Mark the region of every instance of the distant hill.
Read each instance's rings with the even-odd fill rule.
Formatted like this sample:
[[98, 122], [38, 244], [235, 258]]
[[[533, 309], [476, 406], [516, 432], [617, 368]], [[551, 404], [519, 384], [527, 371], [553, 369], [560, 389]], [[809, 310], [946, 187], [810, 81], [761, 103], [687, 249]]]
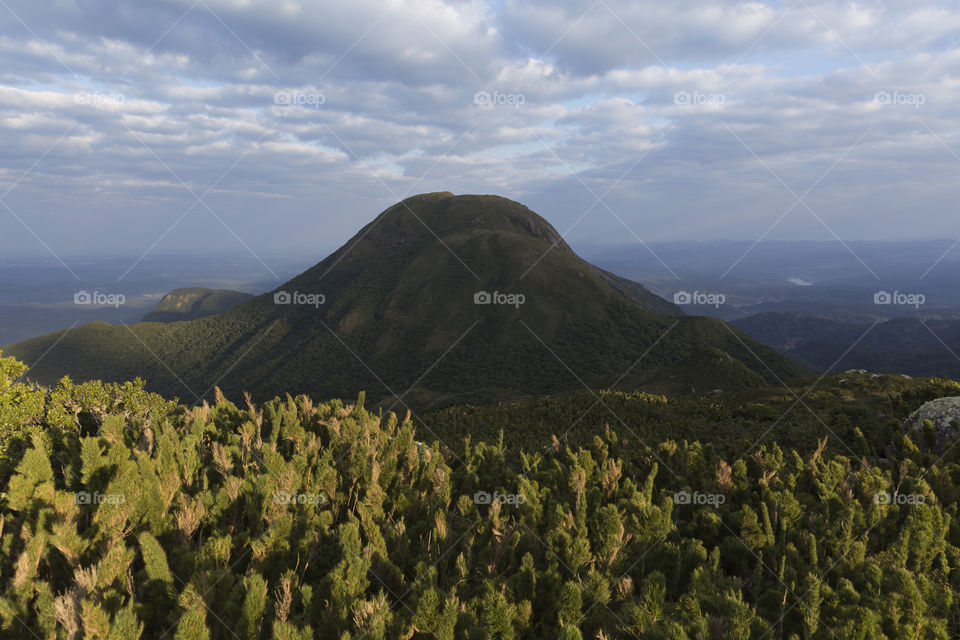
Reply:
[[221, 313], [253, 297], [252, 294], [224, 289], [213, 289], [198, 287], [176, 289], [164, 296], [154, 309], [143, 317], [143, 322], [173, 322], [197, 319]]
[[445, 192], [414, 196], [390, 207], [325, 260], [269, 293], [250, 299], [218, 315], [179, 323], [141, 323], [125, 327], [94, 323], [10, 345], [4, 350], [33, 365], [30, 377], [49, 384], [65, 374], [77, 379], [124, 380], [143, 376], [149, 390], [193, 401], [216, 385], [235, 400], [246, 390], [258, 399], [286, 393], [308, 393], [317, 397], [347, 397], [365, 388], [370, 399], [425, 408], [460, 401], [477, 402], [611, 386], [685, 392], [761, 384], [798, 375], [802, 370], [789, 359], [717, 319], [685, 316], [679, 308], [634, 283], [592, 266], [575, 254], [549, 222], [519, 203], [495, 196], [462, 195]]
[[848, 322], [789, 313], [760, 313], [731, 323], [755, 339], [821, 371], [842, 371], [848, 369], [864, 369], [880, 373], [902, 373], [914, 376], [942, 376], [960, 380], [960, 320], [940, 317], [918, 317], [883, 320], [871, 328], [874, 323]]
[[731, 321], [731, 324], [739, 328], [758, 341], [783, 351], [791, 351], [799, 345], [821, 340], [828, 336], [842, 333], [856, 327], [862, 327], [861, 331], [869, 327], [869, 323], [846, 322], [829, 318], [784, 312], [765, 312], [752, 315], [746, 318]]

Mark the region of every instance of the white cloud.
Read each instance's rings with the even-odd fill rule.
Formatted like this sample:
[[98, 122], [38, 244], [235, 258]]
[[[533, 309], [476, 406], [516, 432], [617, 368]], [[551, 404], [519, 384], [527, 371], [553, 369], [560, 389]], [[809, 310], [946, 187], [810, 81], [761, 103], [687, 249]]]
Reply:
[[[758, 236], [794, 199], [771, 171], [799, 194], [830, 170], [806, 200], [843, 237], [956, 234], [953, 219], [960, 89], [960, 48], [951, 49], [960, 26], [960, 9], [928, 2], [684, 2], [607, 0], [601, 3], [529, 0], [493, 4], [434, 0], [358, 0], [347, 10], [322, 3], [257, 0], [207, 0], [188, 12], [188, 0], [144, 4], [64, 2], [55, 13], [27, 0], [8, 3], [31, 30], [12, 25], [0, 38], [0, 171], [6, 186], [50, 150], [8, 197], [28, 222], [34, 214], [54, 250], [75, 254], [76, 224], [99, 224], [126, 231], [132, 247], [163, 231], [193, 200], [172, 172], [200, 193], [219, 180], [213, 193], [237, 225], [266, 247], [297, 243], [301, 238], [263, 225], [263, 209], [277, 211], [289, 227], [323, 225], [328, 235], [345, 239], [405, 189], [495, 192], [524, 199], [563, 229], [594, 201], [583, 183], [602, 194], [622, 221], [597, 206], [597, 221], [575, 227], [572, 238], [620, 239], [627, 224], [653, 238]], [[0, 213], [0, 250], [24, 250], [21, 240], [6, 246], [2, 230], [19, 222]], [[276, 104], [277, 92], [314, 98], [312, 102]], [[70, 213], [59, 220], [53, 203], [60, 196]], [[799, 206], [782, 227], [811, 215]], [[883, 226], [866, 223], [876, 215], [890, 216]], [[489, 104], [476, 104], [478, 92], [491, 94]], [[204, 242], [171, 234], [169, 242]], [[909, 220], [892, 215], [910, 209]]]

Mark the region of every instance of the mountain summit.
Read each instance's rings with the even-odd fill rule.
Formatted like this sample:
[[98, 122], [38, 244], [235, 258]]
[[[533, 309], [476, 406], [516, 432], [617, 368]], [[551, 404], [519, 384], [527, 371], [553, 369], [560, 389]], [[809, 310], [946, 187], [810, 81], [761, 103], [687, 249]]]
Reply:
[[219, 315], [173, 324], [140, 323], [124, 328], [97, 322], [11, 345], [3, 350], [35, 366], [29, 375], [48, 385], [64, 374], [77, 379], [125, 380], [140, 375], [151, 390], [190, 401], [206, 396], [215, 384], [235, 400], [245, 390], [260, 400], [285, 392], [344, 397], [365, 389], [371, 399], [422, 407], [455, 401], [485, 401], [608, 386], [702, 393], [726, 385], [755, 385], [800, 373], [789, 360], [716, 319], [684, 316], [679, 309], [635, 283], [598, 268], [580, 259], [545, 219], [518, 203], [501, 197], [438, 192], [413, 196], [388, 208], [334, 254], [275, 290], [242, 303]]

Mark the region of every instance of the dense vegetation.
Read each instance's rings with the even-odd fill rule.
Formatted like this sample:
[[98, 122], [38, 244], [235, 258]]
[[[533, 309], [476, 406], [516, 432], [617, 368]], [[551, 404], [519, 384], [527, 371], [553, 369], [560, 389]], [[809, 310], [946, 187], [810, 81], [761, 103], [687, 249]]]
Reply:
[[[145, 393], [140, 382], [118, 385], [61, 383], [51, 391], [12, 381], [24, 368], [10, 358], [0, 360], [0, 450], [4, 463], [0, 478], [0, 636], [12, 638], [329, 638], [339, 640], [393, 638], [860, 638], [946, 639], [960, 632], [960, 530], [955, 523], [960, 474], [954, 450], [940, 459], [922, 441], [883, 431], [875, 440], [869, 418], [852, 414], [862, 430], [862, 456], [826, 443], [789, 449], [763, 443], [742, 457], [722, 453], [718, 443], [664, 439], [647, 425], [670, 411], [670, 402], [651, 395], [621, 394], [619, 411], [633, 403], [652, 413], [628, 427], [648, 437], [649, 448], [623, 436], [624, 424], [541, 443], [532, 432], [525, 446], [486, 436], [459, 439], [455, 428], [430, 444], [421, 442], [427, 423], [366, 411], [362, 394], [354, 405], [289, 397], [240, 408], [220, 397], [215, 405], [188, 408]], [[904, 412], [925, 396], [959, 394], [957, 383], [910, 381], [888, 393]], [[550, 415], [513, 408], [506, 416], [527, 426]], [[565, 412], [575, 397], [557, 403]]]
[[645, 445], [668, 439], [698, 441], [711, 444], [722, 456], [737, 456], [752, 452], [756, 445], [775, 442], [782, 447], [811, 452], [824, 436], [830, 436], [826, 451], [852, 457], [887, 458], [900, 435], [906, 417], [925, 402], [939, 397], [960, 396], [960, 384], [947, 378], [917, 379], [897, 374], [882, 375], [853, 371], [819, 378], [814, 376], [796, 378], [783, 386], [719, 389], [696, 395], [667, 396], [641, 391], [587, 391], [492, 405], [459, 405], [425, 414], [420, 429], [445, 441], [457, 441], [467, 436], [495, 441], [503, 431], [506, 444], [514, 449], [530, 449], [550, 441], [552, 434], [563, 435], [574, 445], [586, 445], [609, 424], [626, 440]]

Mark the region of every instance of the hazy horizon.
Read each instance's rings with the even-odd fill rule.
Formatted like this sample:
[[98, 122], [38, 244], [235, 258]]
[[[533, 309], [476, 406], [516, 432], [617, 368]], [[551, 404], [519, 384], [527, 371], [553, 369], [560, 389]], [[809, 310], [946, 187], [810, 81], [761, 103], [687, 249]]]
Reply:
[[[783, 244], [790, 245], [811, 244], [849, 246], [872, 244], [883, 244], [907, 246], [913, 244], [942, 244], [945, 249], [960, 244], [957, 238], [945, 236], [932, 236], [901, 239], [870, 239], [866, 238], [820, 239], [794, 238], [768, 239], [721, 237], [701, 238], [697, 239], [676, 237], [645, 241], [641, 244], [635, 240], [612, 239], [601, 241], [571, 238], [564, 239], [576, 251], [601, 251], [607, 248], [621, 248], [632, 247], [643, 252], [643, 243], [651, 247], [670, 245], [724, 244], [763, 245]], [[58, 253], [56, 257], [48, 252], [39, 253], [33, 252], [26, 253], [6, 252], [0, 257], [0, 261], [25, 260], [58, 262], [58, 257], [66, 261], [106, 258], [111, 259], [129, 258], [131, 261], [183, 257], [210, 257], [220, 259], [257, 259], [242, 248], [223, 246], [214, 249], [206, 248], [201, 251], [194, 247], [170, 248], [163, 251], [153, 250], [144, 255], [143, 251], [133, 251], [126, 247], [118, 247], [119, 251], [82, 251]], [[263, 260], [316, 257], [318, 262], [349, 242], [364, 225], [374, 219], [375, 215], [350, 232], [345, 232], [342, 238], [318, 245], [314, 248], [305, 246], [257, 254]]]

